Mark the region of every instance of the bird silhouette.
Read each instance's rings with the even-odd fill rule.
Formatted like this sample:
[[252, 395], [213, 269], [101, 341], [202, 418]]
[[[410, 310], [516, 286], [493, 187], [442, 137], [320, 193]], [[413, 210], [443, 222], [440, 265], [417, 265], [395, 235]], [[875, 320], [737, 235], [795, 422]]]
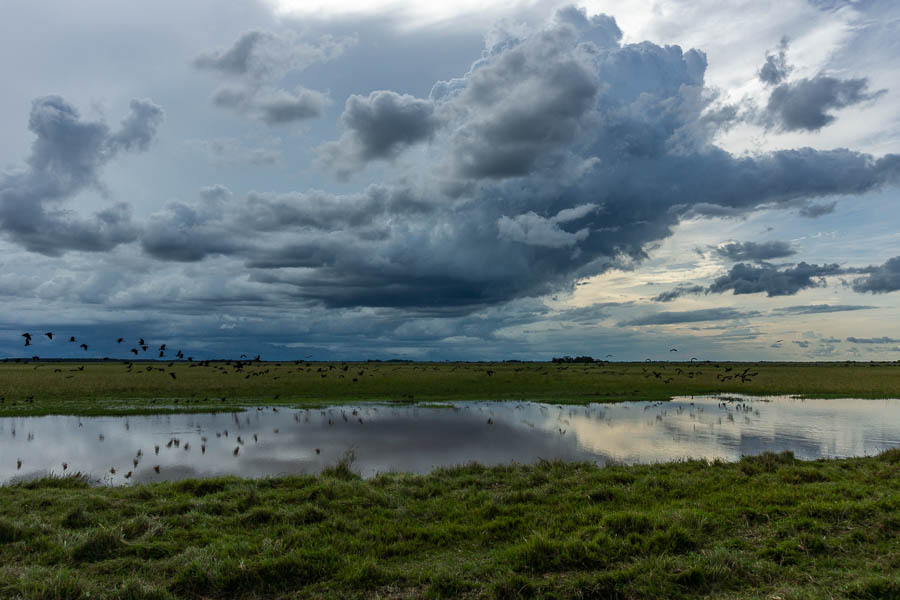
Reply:
[[26, 339], [26, 342], [30, 342], [32, 338], [32, 336], [30, 333], [27, 332], [20, 335], [23, 337]]
[[86, 351], [88, 349], [88, 345], [86, 343], [82, 343], [81, 345], [80, 343], [80, 347]]
[[47, 332], [43, 334], [51, 340], [53, 339], [54, 334], [51, 332]]
[[144, 338], [140, 338], [138, 344], [142, 346], [146, 344], [145, 343]]
[[70, 343], [75, 342], [76, 342], [76, 340], [75, 336], [70, 336], [69, 341]]
[[147, 351], [148, 347], [147, 345], [142, 345], [140, 346], [143, 351]]
[[136, 355], [138, 355], [138, 350], [136, 348], [132, 348], [130, 351]]
[[124, 340], [124, 338], [120, 337], [118, 338], [117, 339], [117, 343], [122, 343]]

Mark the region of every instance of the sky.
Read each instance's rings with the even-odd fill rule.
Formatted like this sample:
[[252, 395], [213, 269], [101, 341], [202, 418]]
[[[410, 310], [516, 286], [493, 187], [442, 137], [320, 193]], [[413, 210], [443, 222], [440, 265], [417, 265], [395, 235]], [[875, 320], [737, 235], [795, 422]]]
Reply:
[[482, 0], [453, 2], [260, 0], [133, 3], [0, 0], [0, 70], [4, 75], [0, 111], [0, 356], [128, 358], [138, 338], [199, 358], [260, 356], [274, 360], [542, 360], [565, 355], [626, 360], [900, 360], [900, 40], [900, 5], [890, 0], [688, 0], [555, 2]]

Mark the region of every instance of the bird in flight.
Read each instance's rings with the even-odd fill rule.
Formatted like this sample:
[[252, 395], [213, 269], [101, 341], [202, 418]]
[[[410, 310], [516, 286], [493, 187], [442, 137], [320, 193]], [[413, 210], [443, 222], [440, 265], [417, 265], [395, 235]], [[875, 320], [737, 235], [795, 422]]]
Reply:
[[117, 339], [117, 343], [122, 343], [124, 340], [124, 338], [120, 337], [118, 338]]
[[138, 344], [142, 346], [146, 344], [145, 343], [144, 338], [140, 338]]
[[138, 355], [138, 350], [136, 348], [132, 348], [130, 351], [136, 355]]
[[25, 339], [25, 344], [24, 344], [26, 347], [31, 345], [31, 341], [32, 337], [30, 333], [27, 332], [22, 334], [22, 337], [26, 338]]
[[76, 342], [76, 340], [75, 336], [70, 336], [69, 340], [70, 344], [72, 342]]
[[672, 352], [676, 352], [678, 351], [677, 348], [672, 348], [668, 351]]
[[53, 339], [54, 334], [51, 332], [45, 332], [47, 333], [43, 334], [51, 340]]
[[86, 350], [88, 349], [88, 345], [85, 343], [80, 344], [80, 346], [82, 349]]

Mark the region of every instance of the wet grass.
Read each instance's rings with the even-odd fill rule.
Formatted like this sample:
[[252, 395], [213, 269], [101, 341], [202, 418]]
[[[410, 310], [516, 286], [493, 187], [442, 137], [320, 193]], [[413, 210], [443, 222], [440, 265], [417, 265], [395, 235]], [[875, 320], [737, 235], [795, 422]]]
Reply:
[[474, 465], [438, 470], [427, 476], [388, 474], [364, 481], [353, 473], [351, 455], [319, 476], [249, 480], [226, 478], [110, 488], [92, 487], [82, 478], [51, 478], [0, 487], [0, 597], [169, 599], [174, 598], [675, 598], [900, 598], [900, 449], [874, 457], [800, 462], [790, 454], [766, 454], [732, 463], [687, 462], [627, 467], [545, 462], [530, 466], [485, 467]]
[[[371, 401], [431, 403], [437, 405], [456, 400], [526, 400], [573, 404], [630, 400], [665, 400], [675, 395], [742, 393], [757, 395], [796, 394], [818, 398], [841, 397], [876, 398], [897, 397], [900, 392], [900, 363], [612, 363], [608, 364], [492, 363], [243, 363], [238, 369], [233, 362], [191, 363], [142, 362], [130, 364], [112, 361], [87, 363], [0, 363], [0, 416], [33, 416], [53, 414], [110, 415], [229, 411], [243, 407], [264, 405], [317, 406]], [[751, 374], [743, 380], [734, 376], [744, 372]]]

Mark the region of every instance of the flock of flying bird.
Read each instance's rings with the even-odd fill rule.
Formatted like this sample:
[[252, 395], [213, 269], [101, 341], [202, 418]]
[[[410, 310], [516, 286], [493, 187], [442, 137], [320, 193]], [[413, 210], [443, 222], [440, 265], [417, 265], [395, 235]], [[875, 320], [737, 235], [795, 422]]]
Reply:
[[[150, 348], [143, 337], [138, 339], [137, 346], [128, 350], [137, 357], [141, 351], [147, 352]], [[24, 338], [24, 347], [32, 346], [33, 334], [29, 332], [25, 332], [20, 335]], [[160, 359], [166, 357], [167, 344], [163, 342], [158, 350]], [[45, 332], [43, 335], [51, 341], [58, 336], [53, 332]], [[186, 355], [180, 350], [174, 355], [179, 359], [184, 359]], [[68, 338], [68, 343], [77, 343], [77, 338], [73, 335]], [[89, 345], [83, 342], [78, 345], [85, 351], [89, 349]], [[122, 344], [126, 339], [119, 336], [116, 340], [117, 344]], [[33, 356], [31, 360], [38, 360], [39, 356]], [[187, 361], [192, 361], [193, 357], [187, 357]]]

